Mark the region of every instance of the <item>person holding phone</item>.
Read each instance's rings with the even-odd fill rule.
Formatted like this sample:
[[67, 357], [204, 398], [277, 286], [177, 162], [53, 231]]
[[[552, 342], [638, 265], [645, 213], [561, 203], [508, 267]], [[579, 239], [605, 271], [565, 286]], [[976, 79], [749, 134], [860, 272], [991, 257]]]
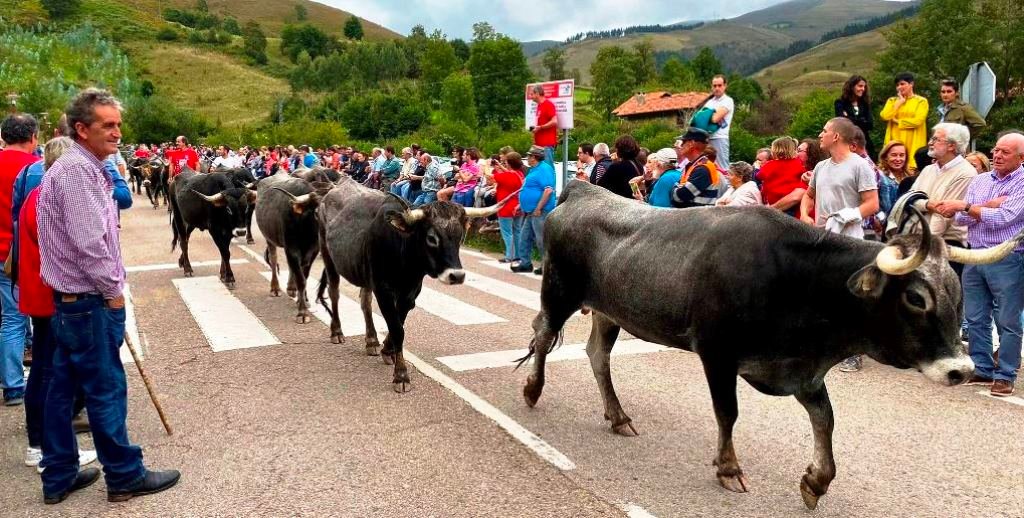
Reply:
[[926, 121], [929, 110], [928, 99], [914, 93], [914, 75], [908, 72], [903, 72], [896, 75], [894, 82], [897, 92], [897, 96], [889, 98], [880, 114], [881, 119], [887, 122], [884, 144], [888, 144], [891, 140], [898, 140], [905, 144], [909, 155], [908, 168], [916, 170], [917, 165], [913, 154], [919, 149], [927, 146], [928, 139]]

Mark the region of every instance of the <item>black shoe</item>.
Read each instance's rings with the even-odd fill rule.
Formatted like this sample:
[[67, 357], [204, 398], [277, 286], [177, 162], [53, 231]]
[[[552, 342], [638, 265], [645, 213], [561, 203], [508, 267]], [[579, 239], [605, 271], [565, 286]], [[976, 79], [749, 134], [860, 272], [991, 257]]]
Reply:
[[510, 266], [510, 270], [515, 273], [527, 273], [533, 271], [533, 265], [529, 264], [518, 263], [518, 264]]
[[80, 413], [79, 415], [75, 416], [72, 422], [73, 429], [75, 434], [85, 433], [89, 433], [91, 430], [89, 422], [85, 413]]
[[56, 504], [61, 502], [67, 498], [73, 492], [85, 488], [93, 484], [99, 478], [100, 470], [96, 468], [87, 468], [78, 472], [73, 482], [69, 488], [62, 492], [54, 495], [48, 495], [44, 494], [44, 504]]
[[543, 271], [541, 267], [539, 267], [535, 269], [534, 268], [533, 273], [536, 275], [542, 275], [543, 273]]
[[140, 496], [158, 493], [174, 486], [180, 480], [180, 474], [177, 470], [155, 471], [151, 471], [147, 470], [143, 479], [132, 488], [121, 491], [108, 491], [108, 502], [124, 502], [136, 496]]
[[512, 259], [505, 258], [504, 257], [500, 259], [499, 258], [498, 262], [504, 264], [509, 264], [515, 261]]

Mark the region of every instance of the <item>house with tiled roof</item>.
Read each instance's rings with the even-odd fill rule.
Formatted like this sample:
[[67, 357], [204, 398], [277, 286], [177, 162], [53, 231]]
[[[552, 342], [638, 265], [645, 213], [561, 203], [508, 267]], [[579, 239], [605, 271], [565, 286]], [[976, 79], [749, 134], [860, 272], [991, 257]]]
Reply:
[[632, 121], [643, 121], [662, 120], [681, 127], [687, 126], [689, 121], [697, 107], [703, 103], [709, 95], [704, 92], [688, 92], [675, 94], [665, 91], [655, 91], [651, 92], [641, 92], [631, 97], [611, 112], [621, 118]]

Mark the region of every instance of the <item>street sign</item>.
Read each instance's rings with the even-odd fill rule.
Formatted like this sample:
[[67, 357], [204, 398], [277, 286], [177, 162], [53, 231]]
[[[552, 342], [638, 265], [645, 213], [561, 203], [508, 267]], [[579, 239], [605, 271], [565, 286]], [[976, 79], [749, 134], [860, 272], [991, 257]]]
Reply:
[[970, 104], [982, 117], [986, 117], [994, 103], [996, 90], [996, 76], [992, 70], [986, 62], [980, 62], [971, 65], [967, 76], [962, 85], [961, 92], [962, 99]]
[[574, 107], [573, 99], [574, 93], [574, 80], [565, 80], [530, 84], [526, 85], [525, 94], [525, 122], [526, 130], [537, 125], [536, 103], [530, 99], [530, 90], [534, 85], [539, 84], [544, 88], [546, 98], [552, 101], [555, 106], [559, 130], [573, 129]]

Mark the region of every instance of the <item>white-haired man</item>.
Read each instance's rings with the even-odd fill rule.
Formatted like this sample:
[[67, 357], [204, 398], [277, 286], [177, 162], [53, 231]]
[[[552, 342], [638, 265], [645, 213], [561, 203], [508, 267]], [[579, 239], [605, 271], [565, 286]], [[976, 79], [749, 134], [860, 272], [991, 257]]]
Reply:
[[[970, 139], [969, 129], [963, 125], [952, 123], [939, 123], [933, 129], [932, 137], [928, 142], [928, 155], [934, 159], [934, 163], [924, 168], [918, 176], [913, 185], [912, 190], [924, 192], [929, 196], [928, 209], [931, 213], [930, 224], [932, 235], [940, 237], [949, 244], [960, 247], [966, 247], [967, 227], [955, 222], [952, 217], [947, 217], [934, 211], [941, 201], [963, 200], [966, 190], [978, 172], [964, 158]], [[963, 265], [959, 263], [950, 263], [959, 276], [963, 273]]]
[[603, 142], [594, 145], [593, 152], [595, 163], [591, 171], [589, 182], [596, 185], [613, 162], [610, 155], [611, 155], [608, 144]]

